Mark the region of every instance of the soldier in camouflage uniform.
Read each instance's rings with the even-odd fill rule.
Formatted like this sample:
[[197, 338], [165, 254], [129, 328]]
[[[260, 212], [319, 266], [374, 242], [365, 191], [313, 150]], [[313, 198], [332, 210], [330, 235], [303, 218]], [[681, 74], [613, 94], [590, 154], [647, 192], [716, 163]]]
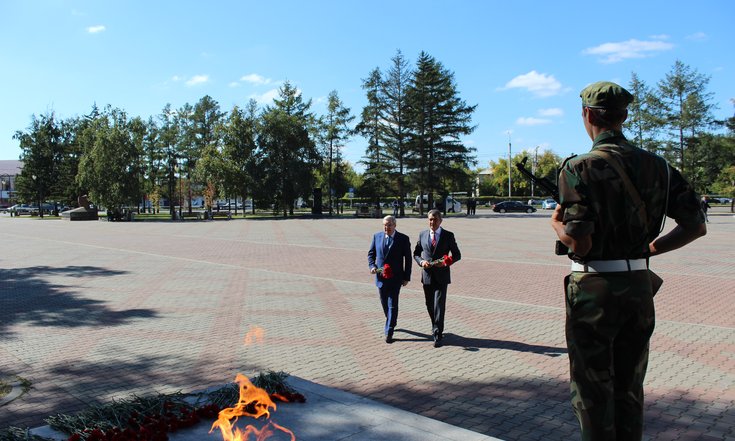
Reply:
[[[552, 215], [551, 223], [561, 242], [570, 248], [569, 256], [572, 260], [572, 273], [565, 278], [566, 300], [566, 336], [570, 362], [571, 396], [575, 413], [580, 423], [583, 440], [641, 440], [643, 428], [643, 382], [647, 368], [649, 340], [654, 328], [654, 296], [657, 276], [648, 271], [648, 258], [683, 246], [707, 233], [697, 194], [678, 172], [656, 155], [636, 147], [627, 141], [622, 132], [622, 125], [627, 117], [627, 107], [634, 98], [627, 90], [612, 82], [598, 82], [581, 91], [584, 126], [594, 145], [589, 153], [569, 158], [562, 167], [559, 177], [560, 202]], [[659, 237], [664, 216], [672, 217], [678, 224], [668, 233]]]

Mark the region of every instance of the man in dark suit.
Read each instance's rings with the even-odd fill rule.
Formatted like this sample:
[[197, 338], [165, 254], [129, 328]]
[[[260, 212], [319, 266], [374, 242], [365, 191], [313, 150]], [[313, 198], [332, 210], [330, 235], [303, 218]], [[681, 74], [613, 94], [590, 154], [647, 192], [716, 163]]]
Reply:
[[[396, 231], [396, 220], [394, 216], [386, 216], [383, 220], [383, 231], [374, 234], [368, 254], [368, 263], [371, 273], [376, 275], [375, 282], [379, 292], [381, 303], [386, 319], [384, 330], [386, 343], [392, 343], [394, 331], [397, 321], [400, 288], [409, 284], [411, 276], [411, 249], [409, 236]], [[386, 263], [390, 268], [387, 275], [385, 270]]]
[[[422, 275], [422, 281], [426, 305], [432, 324], [432, 331], [434, 342], [434, 348], [442, 345], [445, 315], [447, 287], [451, 281], [450, 270], [449, 266], [462, 258], [453, 233], [440, 227], [442, 222], [441, 211], [433, 209], [428, 212], [429, 229], [422, 231], [413, 253], [415, 261], [423, 268]], [[443, 256], [449, 256], [445, 261]]]

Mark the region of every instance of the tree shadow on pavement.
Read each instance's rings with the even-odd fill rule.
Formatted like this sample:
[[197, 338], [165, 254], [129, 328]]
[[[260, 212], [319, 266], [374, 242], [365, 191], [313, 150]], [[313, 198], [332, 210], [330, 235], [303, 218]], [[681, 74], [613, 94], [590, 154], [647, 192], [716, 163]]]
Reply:
[[[402, 382], [397, 377], [388, 388], [383, 384], [369, 386], [359, 385], [344, 390], [420, 415], [507, 441], [576, 441], [580, 439], [578, 425], [569, 400], [569, 386], [566, 380], [541, 376], [531, 377], [499, 376], [492, 381]], [[59, 363], [45, 368], [46, 381], [35, 382], [30, 392], [2, 409], [0, 413], [0, 429], [10, 425], [22, 427], [36, 427], [44, 424], [43, 418], [59, 413], [73, 414], [95, 404], [109, 403], [112, 397], [126, 398], [132, 395], [147, 396], [159, 393], [192, 392], [231, 382], [231, 363], [181, 354], [178, 358], [167, 355], [143, 356], [127, 359], [113, 359], [100, 362]], [[698, 400], [686, 391], [671, 390], [664, 396], [648, 395], [646, 399], [645, 422], [645, 440], [678, 439], [730, 439], [735, 433], [731, 423], [729, 403]], [[722, 438], [707, 436], [705, 430], [712, 434], [721, 434]], [[254, 372], [264, 370], [256, 366], [249, 366]], [[692, 419], [708, 424], [692, 425]]]
[[[500, 377], [494, 382], [443, 382], [427, 384], [396, 383], [389, 388], [376, 387], [366, 393], [369, 398], [443, 422], [507, 441], [577, 441], [581, 439], [577, 421], [570, 402], [568, 382], [552, 378], [537, 378]], [[685, 391], [672, 390], [664, 397], [651, 395], [646, 395], [644, 436], [646, 440], [682, 439], [691, 440], [730, 439], [735, 435], [728, 402], [711, 403], [697, 399]], [[706, 421], [706, 424], [692, 425], [693, 420]]]
[[71, 362], [67, 360], [48, 366], [41, 372], [29, 373], [32, 385], [29, 391], [19, 398], [0, 408], [0, 429], [10, 426], [23, 427], [38, 427], [47, 424], [44, 419], [57, 414], [75, 414], [90, 407], [109, 403], [114, 399], [129, 398], [133, 396], [154, 396], [160, 393], [193, 392], [212, 386], [217, 386], [232, 381], [229, 377], [223, 377], [220, 383], [213, 385], [208, 372], [209, 366], [200, 366], [187, 369], [181, 366], [193, 366], [194, 362], [182, 356], [177, 358], [169, 355], [158, 355], [127, 358], [120, 357], [97, 362], [81, 361]]
[[47, 278], [63, 276], [76, 278], [83, 277], [111, 277], [125, 274], [125, 272], [90, 266], [73, 266], [59, 267], [38, 266], [24, 268], [0, 269], [0, 279], [2, 283], [2, 295], [0, 295], [0, 340], [12, 338], [14, 334], [9, 330], [13, 325], [25, 324], [33, 326], [62, 327], [103, 326], [107, 327], [121, 325], [135, 318], [148, 318], [157, 316], [154, 310], [147, 309], [133, 309], [122, 311], [113, 310], [105, 306], [105, 302], [98, 300], [86, 298], [75, 292], [74, 288], [51, 282]]

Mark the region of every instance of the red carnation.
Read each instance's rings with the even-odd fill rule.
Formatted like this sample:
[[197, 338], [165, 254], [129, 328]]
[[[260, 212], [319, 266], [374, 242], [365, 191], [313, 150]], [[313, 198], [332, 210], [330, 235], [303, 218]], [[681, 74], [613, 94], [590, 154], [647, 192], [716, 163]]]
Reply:
[[381, 273], [383, 278], [385, 279], [389, 279], [393, 277], [392, 269], [389, 264], [386, 263], [383, 268]]
[[453, 260], [451, 256], [445, 254], [442, 259], [443, 263], [444, 261], [445, 266], [450, 266], [453, 262]]

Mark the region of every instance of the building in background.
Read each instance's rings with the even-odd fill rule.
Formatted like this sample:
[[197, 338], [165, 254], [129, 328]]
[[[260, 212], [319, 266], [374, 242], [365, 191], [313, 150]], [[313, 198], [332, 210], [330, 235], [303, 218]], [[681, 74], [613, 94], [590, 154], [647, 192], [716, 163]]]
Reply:
[[16, 197], [16, 178], [21, 172], [23, 166], [23, 162], [18, 160], [0, 160], [0, 208], [5, 208], [14, 204]]

